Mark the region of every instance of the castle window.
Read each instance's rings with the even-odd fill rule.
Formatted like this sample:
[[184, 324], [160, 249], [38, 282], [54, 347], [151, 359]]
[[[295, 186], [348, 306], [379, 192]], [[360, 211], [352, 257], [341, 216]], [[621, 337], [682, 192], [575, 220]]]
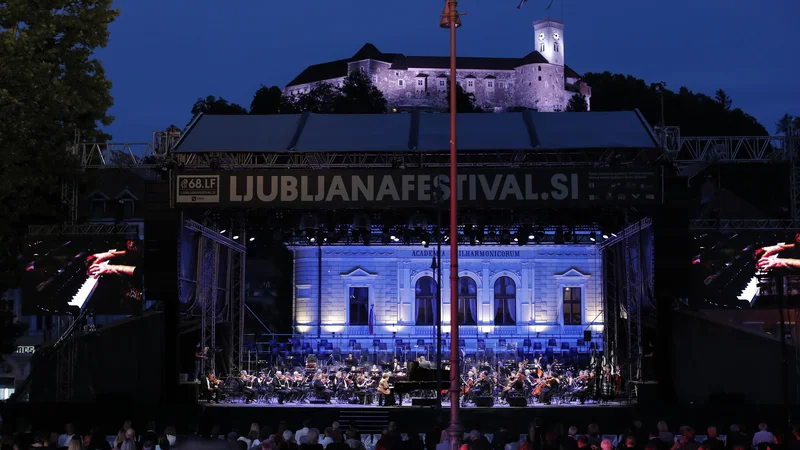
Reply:
[[542, 67], [540, 66], [538, 66], [538, 71], [541, 71], [542, 69]]
[[559, 52], [559, 47], [558, 42], [554, 42], [554, 52]]
[[542, 80], [541, 76], [538, 76], [538, 81], [541, 81]]
[[361, 67], [359, 68], [360, 72], [364, 73], [366, 72], [364, 67]]
[[487, 84], [487, 88], [493, 88], [494, 86], [494, 85], [493, 81], [488, 81]]
[[400, 79], [402, 80], [398, 80], [398, 86], [402, 87], [404, 84], [404, 80]]
[[417, 86], [424, 86], [423, 80], [422, 79], [418, 79], [417, 82]]
[[446, 87], [446, 84], [445, 80], [439, 80], [439, 87]]
[[544, 52], [545, 50], [545, 44], [546, 43], [542, 42], [540, 44], [540, 52]]
[[378, 82], [378, 78], [376, 75], [372, 77], [372, 81], [373, 83], [377, 83]]
[[467, 84], [468, 87], [474, 87], [474, 82], [472, 81], [468, 81]]

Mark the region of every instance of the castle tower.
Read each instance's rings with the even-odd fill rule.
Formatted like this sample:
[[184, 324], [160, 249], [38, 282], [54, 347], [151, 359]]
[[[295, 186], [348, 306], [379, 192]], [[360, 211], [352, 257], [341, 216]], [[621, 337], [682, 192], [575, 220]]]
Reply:
[[564, 23], [555, 19], [542, 19], [534, 22], [535, 42], [535, 49], [547, 59], [551, 64], [563, 66], [565, 61], [564, 54]]

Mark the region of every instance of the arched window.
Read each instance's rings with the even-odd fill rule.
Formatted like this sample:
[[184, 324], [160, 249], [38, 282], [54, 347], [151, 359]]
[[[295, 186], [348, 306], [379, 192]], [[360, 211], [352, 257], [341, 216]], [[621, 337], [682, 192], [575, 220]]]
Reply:
[[437, 285], [433, 278], [429, 276], [425, 276], [418, 279], [415, 285], [415, 297], [416, 319], [416, 325], [434, 325], [435, 321], [436, 299], [436, 295]]
[[540, 44], [540, 52], [544, 52], [545, 50], [545, 44], [546, 43], [542, 42]]
[[558, 42], [554, 42], [554, 50], [555, 52], [559, 52], [559, 47]]
[[466, 277], [460, 277], [458, 281], [458, 325], [477, 325], [477, 284], [472, 278]]
[[499, 277], [494, 284], [494, 299], [495, 315], [494, 321], [495, 325], [515, 325], [516, 309], [516, 287], [514, 281], [508, 277]]

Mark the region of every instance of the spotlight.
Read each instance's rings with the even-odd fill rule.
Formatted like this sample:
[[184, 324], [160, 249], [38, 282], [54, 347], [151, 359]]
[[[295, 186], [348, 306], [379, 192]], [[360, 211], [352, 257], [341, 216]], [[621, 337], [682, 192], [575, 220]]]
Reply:
[[255, 239], [255, 237], [250, 237], [249, 240], [251, 242], [253, 242]]
[[238, 237], [240, 236], [237, 235], [233, 236], [234, 241], [235, 240], [237, 240], [240, 238]]
[[595, 233], [594, 231], [589, 234], [589, 238], [591, 242], [596, 242], [596, 231]]
[[428, 241], [424, 240], [422, 240], [422, 244], [424, 248], [428, 248], [429, 246], [429, 245]]
[[528, 239], [531, 240], [535, 240], [535, 236], [533, 234], [529, 234]]
[[396, 236], [392, 235], [391, 234], [390, 238], [392, 241], [396, 241], [399, 239]]
[[604, 233], [603, 235], [602, 233], [602, 238], [605, 239], [609, 239], [609, 235]]
[[223, 230], [219, 232], [221, 233], [219, 234], [225, 234], [227, 230]]

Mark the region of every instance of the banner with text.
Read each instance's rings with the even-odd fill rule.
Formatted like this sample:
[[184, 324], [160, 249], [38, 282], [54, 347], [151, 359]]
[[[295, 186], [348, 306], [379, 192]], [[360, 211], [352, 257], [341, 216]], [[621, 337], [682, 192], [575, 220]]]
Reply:
[[[175, 204], [179, 206], [264, 207], [314, 209], [357, 207], [422, 207], [449, 201], [452, 183], [448, 175], [434, 169], [377, 170], [354, 169], [336, 169], [322, 172], [309, 170], [204, 172], [179, 173], [175, 179]], [[653, 170], [630, 171], [606, 169], [568, 168], [510, 168], [506, 169], [464, 169], [459, 173], [455, 184], [459, 202], [463, 207], [518, 207], [525, 205], [544, 207], [600, 206], [614, 204], [661, 204], [661, 173]]]

